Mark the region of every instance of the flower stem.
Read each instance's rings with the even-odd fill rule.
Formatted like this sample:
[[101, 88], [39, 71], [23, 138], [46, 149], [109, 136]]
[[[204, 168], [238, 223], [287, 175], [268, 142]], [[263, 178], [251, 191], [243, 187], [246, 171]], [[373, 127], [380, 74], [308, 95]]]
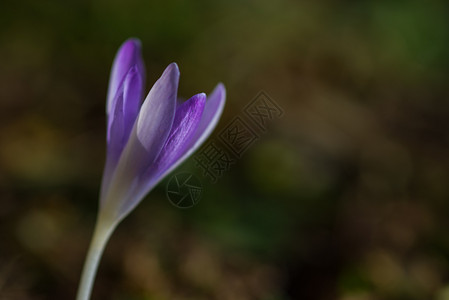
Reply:
[[89, 248], [82, 272], [81, 279], [78, 289], [77, 296], [76, 300], [89, 300], [91, 294], [94, 281], [100, 260], [108, 240], [115, 228], [116, 224], [109, 222], [104, 222], [102, 217], [98, 216], [97, 221], [92, 239]]

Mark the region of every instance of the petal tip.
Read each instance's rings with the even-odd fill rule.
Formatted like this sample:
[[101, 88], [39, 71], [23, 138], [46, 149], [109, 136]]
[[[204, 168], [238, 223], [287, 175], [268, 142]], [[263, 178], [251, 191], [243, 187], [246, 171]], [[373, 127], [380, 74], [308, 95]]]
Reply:
[[218, 82], [217, 86], [216, 87], [216, 88], [225, 89], [225, 87], [223, 83], [222, 82]]
[[176, 63], [172, 63], [167, 66], [162, 75], [161, 78], [165, 78], [172, 82], [176, 82], [176, 87], [177, 85], [178, 80], [179, 82], [180, 73], [179, 69]]
[[223, 83], [219, 82], [214, 89], [208, 98], [210, 103], [216, 103], [211, 105], [214, 106], [219, 106], [215, 109], [219, 109], [217, 110], [220, 111], [223, 109], [225, 101], [226, 101], [226, 89]]
[[205, 93], [200, 93], [195, 95], [190, 99], [195, 103], [195, 104], [200, 106], [204, 108], [206, 101], [207, 97]]
[[169, 64], [166, 69], [165, 72], [175, 75], [179, 76], [180, 74], [179, 68], [177, 64], [178, 63], [173, 62]]
[[127, 39], [123, 44], [123, 46], [131, 47], [136, 48], [140, 50], [142, 45], [141, 41], [137, 38], [132, 37], [132, 38]]
[[214, 92], [216, 91], [222, 93], [224, 98], [225, 98], [226, 94], [226, 89], [223, 83], [221, 82], [219, 82], [216, 86], [214, 90]]

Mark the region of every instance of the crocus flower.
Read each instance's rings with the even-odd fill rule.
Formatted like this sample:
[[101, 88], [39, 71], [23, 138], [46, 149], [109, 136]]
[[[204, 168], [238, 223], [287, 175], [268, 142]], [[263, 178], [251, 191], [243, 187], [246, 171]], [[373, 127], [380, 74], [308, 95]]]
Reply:
[[209, 97], [202, 93], [195, 95], [183, 103], [177, 100], [177, 91], [180, 71], [175, 63], [170, 64], [153, 86], [142, 104], [145, 78], [145, 69], [141, 54], [140, 42], [135, 39], [129, 39], [120, 48], [115, 58], [111, 73], [106, 106], [107, 120], [107, 155], [100, 197], [100, 205], [96, 227], [83, 272], [77, 299], [89, 299], [91, 288], [101, 254], [108, 239], [115, 227], [146, 195], [153, 187], [197, 149], [213, 131], [221, 115], [225, 101], [225, 87], [219, 83]]

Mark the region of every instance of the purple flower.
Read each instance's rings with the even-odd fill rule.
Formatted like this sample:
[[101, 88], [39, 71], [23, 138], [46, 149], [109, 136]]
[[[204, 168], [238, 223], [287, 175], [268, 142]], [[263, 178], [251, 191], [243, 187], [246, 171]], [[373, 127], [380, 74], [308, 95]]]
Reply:
[[217, 124], [225, 103], [225, 87], [219, 83], [209, 97], [202, 93], [196, 95], [182, 103], [177, 100], [177, 91], [180, 72], [176, 63], [170, 64], [153, 86], [142, 104], [145, 78], [145, 69], [141, 54], [140, 42], [135, 39], [129, 39], [120, 48], [115, 58], [111, 73], [106, 107], [107, 119], [107, 156], [100, 197], [100, 215], [109, 220], [119, 221], [131, 211], [160, 180], [187, 158], [205, 141]]
[[179, 71], [175, 63], [170, 64], [153, 86], [142, 104], [145, 78], [145, 68], [141, 56], [140, 41], [131, 38], [121, 46], [115, 58], [111, 73], [106, 106], [107, 120], [107, 156], [101, 190], [99, 214], [84, 266], [77, 295], [77, 300], [89, 300], [97, 268], [106, 243], [117, 225], [145, 196], [165, 176], [193, 153], [209, 136], [220, 118], [225, 102], [225, 87], [220, 83], [208, 98], [203, 92], [182, 103], [178, 101], [177, 94]]

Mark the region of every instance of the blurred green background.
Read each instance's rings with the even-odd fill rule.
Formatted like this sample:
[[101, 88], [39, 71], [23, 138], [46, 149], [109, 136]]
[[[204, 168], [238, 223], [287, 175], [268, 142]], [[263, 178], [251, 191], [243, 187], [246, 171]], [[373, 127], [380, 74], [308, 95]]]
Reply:
[[105, 153], [105, 102], [109, 73], [115, 52], [127, 37], [140, 37], [148, 73], [147, 90], [172, 60], [178, 63], [181, 73], [179, 96], [188, 97], [199, 92], [210, 92], [219, 80], [226, 85], [228, 94], [224, 115], [213, 138], [262, 90], [285, 110], [284, 117], [271, 121], [269, 130], [213, 185], [190, 160], [177, 170], [196, 173], [205, 187], [201, 202], [188, 210], [175, 209], [166, 198], [164, 180], [120, 226], [107, 246], [94, 288], [93, 299], [163, 300], [167, 299], [268, 300], [313, 299], [366, 300], [383, 299], [449, 299], [449, 5], [447, 1], [359, 1], [227, 0], [209, 1], [25, 0], [0, 2], [0, 299], [74, 299], [84, 257], [93, 230]]

